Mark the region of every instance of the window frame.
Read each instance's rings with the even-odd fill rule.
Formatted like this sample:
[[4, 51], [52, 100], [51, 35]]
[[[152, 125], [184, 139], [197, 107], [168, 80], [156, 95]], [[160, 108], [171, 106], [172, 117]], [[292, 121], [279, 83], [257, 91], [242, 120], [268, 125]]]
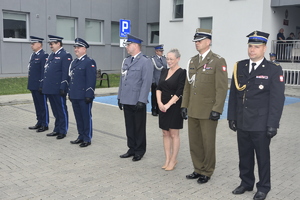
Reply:
[[[205, 17], [201, 17], [197, 18], [199, 19], [199, 27], [202, 28], [207, 29], [211, 29], [212, 31], [213, 25], [213, 17], [211, 16], [207, 16]], [[211, 19], [211, 28], [207, 27], [203, 27], [201, 24], [201, 20], [204, 19]]]
[[118, 45], [119, 47], [120, 43], [119, 41], [117, 42], [113, 42], [112, 39], [113, 39], [112, 34], [113, 33], [112, 28], [112, 24], [114, 23], [118, 24], [117, 33], [117, 39], [118, 37], [120, 40], [119, 33], [120, 28], [119, 30], [120, 24], [120, 22], [118, 21], [111, 21], [111, 35], [110, 44], [113, 45]]
[[[3, 36], [2, 37], [3, 41], [8, 42], [29, 42], [29, 13], [25, 12], [14, 11], [2, 10], [2, 24], [3, 22], [2, 26], [3, 32], [2, 31]], [[4, 35], [4, 13], [17, 14], [24, 14], [26, 17], [26, 38], [22, 39], [23, 38], [5, 38]]]
[[[64, 38], [63, 41], [64, 44], [73, 44], [75, 39], [77, 38], [78, 26], [78, 18], [74, 17], [65, 16], [57, 15], [56, 18], [56, 34], [59, 36]], [[74, 38], [73, 40], [69, 40], [65, 38], [65, 36], [60, 34], [59, 32], [58, 34], [57, 23], [57, 22], [59, 18], [66, 19], [74, 19]]]
[[158, 34], [159, 34], [160, 31], [159, 28], [159, 22], [155, 22], [157, 23], [148, 23], [147, 27], [148, 31], [147, 30], [148, 34], [148, 42], [147, 42], [149, 46], [154, 46], [159, 45], [159, 41], [160, 39], [159, 35], [158, 36], [158, 42], [156, 43], [151, 43], [151, 37], [152, 29], [152, 25], [158, 25]]
[[[86, 41], [90, 44], [99, 45], [104, 44], [103, 40], [104, 36], [103, 37], [104, 32], [103, 29], [104, 25], [104, 21], [102, 20], [94, 19], [86, 18], [85, 21], [85, 33]], [[100, 38], [100, 42], [97, 42], [88, 40], [86, 33], [86, 22], [88, 21], [99, 22], [100, 24], [100, 34], [101, 34]]]
[[176, 21], [177, 20], [181, 20], [179, 21], [183, 20], [184, 16], [184, 0], [182, 0], [182, 17], [176, 17], [176, 8], [177, 4], [176, 4], [178, 0], [173, 0], [173, 10], [172, 19]]

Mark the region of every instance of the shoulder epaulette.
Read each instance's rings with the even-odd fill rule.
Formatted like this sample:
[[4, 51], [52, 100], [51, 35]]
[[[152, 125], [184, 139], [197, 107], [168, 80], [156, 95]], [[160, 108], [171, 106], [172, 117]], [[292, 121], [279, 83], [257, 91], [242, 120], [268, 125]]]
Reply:
[[276, 66], [280, 66], [280, 63], [278, 62], [274, 62], [267, 60], [267, 62], [272, 64]]
[[214, 56], [220, 59], [223, 58], [221, 56], [215, 53], [213, 53], [213, 57]]
[[198, 54], [192, 57], [191, 58], [191, 59], [195, 58], [200, 54]]

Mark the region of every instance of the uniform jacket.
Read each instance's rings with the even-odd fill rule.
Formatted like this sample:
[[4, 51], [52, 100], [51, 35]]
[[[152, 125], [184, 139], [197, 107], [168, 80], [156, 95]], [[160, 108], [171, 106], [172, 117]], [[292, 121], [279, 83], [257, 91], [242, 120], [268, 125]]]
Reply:
[[237, 71], [238, 83], [242, 86], [246, 83], [246, 89], [242, 91], [238, 91], [234, 83], [234, 79], [232, 79], [230, 90], [228, 112], [228, 120], [237, 120], [237, 128], [247, 131], [265, 131], [269, 127], [278, 128], [284, 104], [285, 97], [284, 94], [284, 88], [285, 88], [282, 67], [264, 59], [254, 72], [250, 76], [249, 71], [249, 59], [238, 62]]
[[41, 80], [43, 79], [44, 73], [44, 66], [46, 62], [48, 55], [48, 54], [42, 49], [36, 53], [34, 51], [31, 55], [28, 67], [29, 68], [28, 75], [28, 87], [26, 87], [30, 90], [38, 90], [40, 86]]
[[70, 79], [69, 88], [69, 95], [70, 99], [77, 99], [94, 98], [94, 92], [96, 83], [97, 69], [96, 64], [94, 60], [85, 55], [79, 60], [80, 59], [75, 59], [72, 63], [69, 70]]
[[152, 80], [153, 72], [153, 64], [150, 59], [146, 57], [141, 53], [131, 62], [131, 55], [124, 60], [122, 68], [122, 77], [120, 78], [120, 82], [118, 94], [118, 99], [120, 99], [120, 103], [130, 105], [135, 105], [139, 101], [144, 103], [148, 103], [148, 96]]
[[[155, 64], [156, 66], [155, 68], [154, 63], [153, 64], [153, 69], [154, 67], [153, 74], [152, 83], [156, 83], [157, 86], [158, 84], [161, 73], [162, 68], [165, 68], [166, 70], [167, 66], [166, 58], [165, 56], [161, 56], [161, 59], [156, 55], [151, 58], [151, 61], [156, 63]], [[160, 70], [156, 69], [156, 67], [159, 68], [160, 68]]]
[[59, 94], [59, 90], [63, 90], [67, 93], [68, 89], [69, 79], [69, 67], [72, 60], [72, 57], [70, 53], [66, 51], [62, 48], [56, 53], [51, 53], [49, 56], [45, 66], [44, 77], [44, 78], [41, 85], [43, 89], [44, 90], [42, 90], [44, 94]]
[[186, 80], [183, 94], [183, 98], [181, 107], [187, 108], [188, 112], [188, 116], [199, 119], [209, 119], [211, 111], [215, 111], [221, 113], [223, 112], [223, 108], [228, 89], [228, 83], [227, 68], [225, 59], [214, 53], [210, 51], [200, 64], [199, 61], [199, 54], [191, 58], [191, 59], [188, 65], [188, 71], [187, 75], [190, 79], [195, 74], [195, 82], [190, 84], [186, 78]]

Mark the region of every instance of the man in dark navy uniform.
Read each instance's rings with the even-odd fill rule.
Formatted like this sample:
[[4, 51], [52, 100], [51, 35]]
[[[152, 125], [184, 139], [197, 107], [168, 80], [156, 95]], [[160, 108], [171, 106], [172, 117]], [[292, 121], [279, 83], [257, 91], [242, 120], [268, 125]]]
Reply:
[[124, 110], [125, 123], [127, 140], [128, 151], [124, 154], [119, 156], [122, 158], [127, 158], [133, 156], [133, 161], [138, 161], [142, 158], [146, 151], [146, 105], [148, 102], [148, 97], [152, 80], [153, 72], [153, 65], [150, 60], [150, 59], [143, 55], [141, 51], [141, 46], [142, 40], [139, 38], [129, 34], [127, 34], [126, 49], [130, 56], [124, 59], [122, 67], [122, 75], [120, 79], [120, 82], [118, 94], [118, 103], [120, 110]]
[[87, 56], [86, 52], [89, 45], [86, 41], [80, 38], [75, 39], [74, 51], [77, 57], [70, 66], [69, 72], [69, 76], [71, 77], [69, 89], [69, 98], [72, 103], [72, 105], [77, 125], [77, 129], [79, 135], [77, 139], [69, 142], [72, 144], [80, 144], [79, 147], [86, 147], [91, 145], [92, 133], [93, 130], [92, 125], [92, 115], [91, 111], [92, 107], [92, 103], [94, 98], [94, 93], [96, 82], [97, 69], [95, 61]]
[[40, 132], [42, 132], [48, 130], [49, 116], [48, 112], [48, 108], [46, 96], [39, 91], [41, 79], [42, 81], [44, 74], [44, 66], [47, 59], [48, 55], [42, 48], [43, 44], [42, 44], [44, 39], [42, 38], [37, 37], [33, 36], [30, 36], [31, 46], [33, 53], [31, 54], [29, 63], [28, 68], [28, 87], [27, 87], [31, 92], [33, 99], [34, 104], [36, 113], [37, 121], [36, 125], [34, 126], [29, 127], [29, 129], [38, 129], [35, 131]]
[[49, 39], [49, 44], [52, 52], [49, 56], [45, 66], [44, 77], [42, 84], [42, 92], [47, 95], [48, 99], [49, 99], [53, 114], [55, 118], [55, 125], [54, 129], [52, 133], [47, 134], [47, 136], [57, 136], [56, 139], [62, 139], [66, 136], [68, 129], [68, 114], [66, 102], [66, 97], [68, 89], [69, 81], [69, 67], [72, 60], [72, 56], [62, 47], [62, 37], [52, 35], [48, 35]]
[[152, 114], [153, 116], [157, 116], [159, 110], [156, 97], [156, 90], [159, 80], [161, 72], [161, 71], [163, 68], [167, 68], [167, 64], [165, 56], [163, 56], [164, 49], [163, 48], [164, 45], [159, 45], [154, 47], [156, 55], [154, 56], [152, 56], [151, 60], [153, 63], [154, 68], [153, 73], [152, 83], [151, 88], [151, 102], [152, 110], [151, 108]]
[[271, 188], [270, 177], [270, 152], [269, 147], [271, 140], [277, 133], [285, 99], [284, 92], [285, 85], [284, 84], [283, 72], [281, 66], [265, 59], [264, 55], [269, 34], [258, 31], [254, 31], [248, 35], [248, 55], [250, 59], [239, 61], [234, 68], [234, 73], [231, 84], [229, 97], [228, 112], [229, 128], [237, 132], [237, 136], [239, 156], [239, 165], [241, 184], [231, 193], [236, 194], [242, 194], [246, 191], [252, 191], [255, 183], [254, 168], [255, 162], [254, 155], [256, 155], [258, 167], [259, 181], [256, 185], [257, 191], [253, 199], [256, 200], [264, 200]]

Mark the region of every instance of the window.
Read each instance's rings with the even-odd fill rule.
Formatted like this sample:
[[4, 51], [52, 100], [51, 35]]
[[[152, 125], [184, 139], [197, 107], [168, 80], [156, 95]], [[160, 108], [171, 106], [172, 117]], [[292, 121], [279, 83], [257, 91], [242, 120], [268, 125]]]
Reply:
[[14, 12], [8, 12], [4, 11], [3, 14], [3, 30], [4, 40], [22, 40], [27, 41], [29, 33], [28, 32], [28, 14], [24, 13]]
[[103, 22], [95, 20], [88, 20], [87, 18], [85, 25], [85, 31], [86, 41], [90, 42], [101, 43], [102, 43], [102, 26]]
[[120, 43], [119, 30], [119, 22], [111, 22], [111, 43], [115, 43], [119, 44]]
[[209, 29], [213, 30], [212, 29], [212, 24], [213, 20], [212, 17], [205, 17], [207, 18], [202, 18], [198, 19], [200, 20], [200, 28]]
[[61, 17], [57, 17], [57, 30], [56, 32], [57, 36], [60, 36], [64, 38], [64, 40], [70, 41], [74, 42], [74, 40], [77, 36], [76, 32], [77, 30], [77, 26], [76, 22], [77, 22], [75, 18]]
[[149, 44], [159, 44], [159, 23], [155, 23], [151, 24], [148, 24], [148, 38]]
[[185, 0], [174, 0], [174, 8], [173, 17], [174, 19], [178, 19], [183, 18], [183, 1]]

